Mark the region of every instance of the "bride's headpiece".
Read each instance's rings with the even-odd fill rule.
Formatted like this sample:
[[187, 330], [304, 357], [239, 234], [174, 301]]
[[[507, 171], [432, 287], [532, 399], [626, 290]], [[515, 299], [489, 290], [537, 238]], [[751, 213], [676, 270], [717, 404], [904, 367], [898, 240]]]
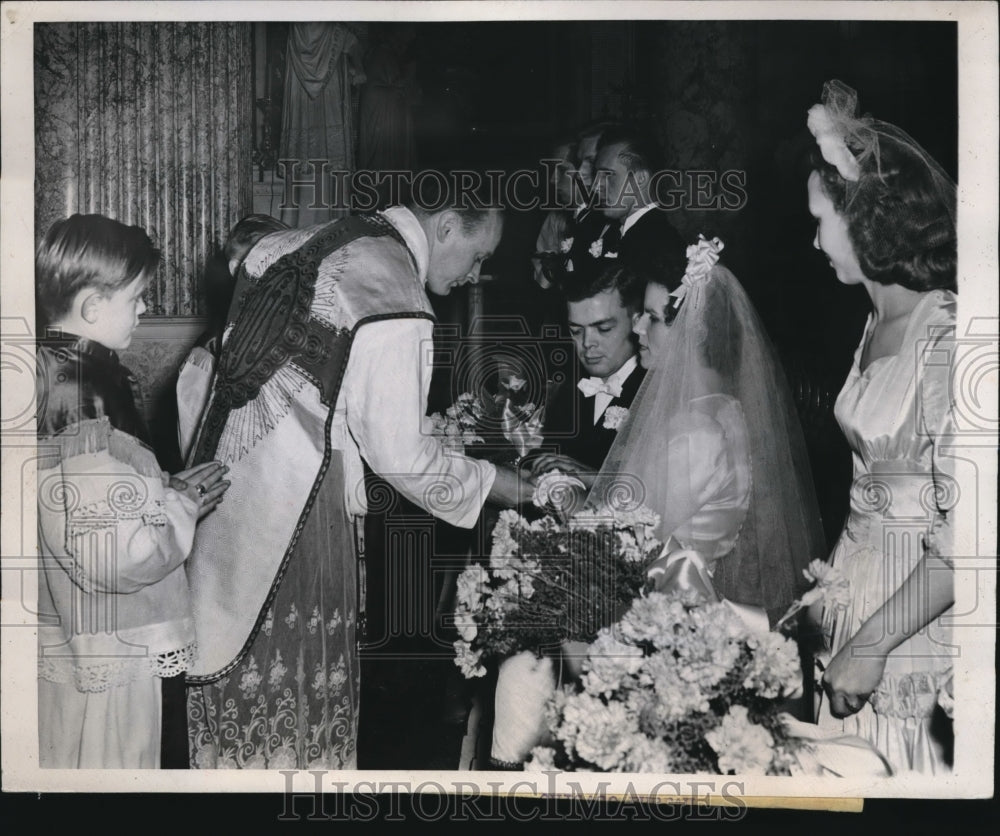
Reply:
[[719, 255], [724, 248], [724, 244], [717, 236], [709, 240], [699, 233], [699, 239], [696, 244], [688, 246], [686, 252], [688, 264], [680, 286], [670, 295], [674, 299], [672, 306], [675, 310], [679, 308], [689, 289], [708, 279], [712, 269], [719, 260]]

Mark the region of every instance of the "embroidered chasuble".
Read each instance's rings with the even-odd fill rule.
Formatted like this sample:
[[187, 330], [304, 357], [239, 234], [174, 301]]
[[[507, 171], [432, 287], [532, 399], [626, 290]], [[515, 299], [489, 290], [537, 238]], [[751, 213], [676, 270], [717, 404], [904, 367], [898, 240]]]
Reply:
[[[400, 208], [382, 214], [347, 218], [319, 227], [267, 235], [249, 255], [240, 276], [209, 405], [194, 443], [193, 461], [220, 460], [228, 466], [232, 485], [223, 504], [200, 524], [188, 570], [201, 657], [188, 677], [189, 743], [194, 768], [354, 768], [359, 695], [358, 628], [363, 616], [363, 578], [359, 579], [364, 488], [358, 451], [366, 456], [363, 427], [351, 425], [350, 370], [364, 359], [358, 334], [378, 333], [383, 320], [402, 336], [416, 319], [430, 339], [432, 312], [422, 284], [423, 272], [413, 241], [427, 245], [412, 214]], [[462, 458], [446, 460], [438, 445], [428, 454], [438, 472], [477, 487], [467, 494], [460, 524], [471, 525], [492, 482], [492, 471]], [[373, 397], [379, 382], [354, 382], [354, 397]], [[400, 484], [426, 475], [386, 475]], [[422, 344], [414, 339], [411, 353], [415, 369]]]

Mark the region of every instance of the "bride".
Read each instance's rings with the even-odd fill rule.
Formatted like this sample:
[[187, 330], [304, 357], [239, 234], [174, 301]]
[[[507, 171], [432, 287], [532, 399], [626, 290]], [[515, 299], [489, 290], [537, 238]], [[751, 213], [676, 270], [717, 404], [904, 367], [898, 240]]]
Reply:
[[[647, 286], [643, 312], [635, 321], [642, 365], [649, 371], [598, 475], [554, 457], [538, 459], [536, 473], [556, 465], [591, 485], [586, 505], [624, 510], [644, 505], [661, 515], [658, 538], [666, 545], [649, 571], [658, 590], [687, 590], [706, 600], [725, 600], [762, 631], [773, 625], [804, 588], [803, 570], [812, 559], [824, 556], [825, 544], [801, 430], [788, 387], [756, 312], [735, 276], [717, 261], [723, 244], [703, 239], [688, 249], [689, 265], [683, 277], [661, 276]], [[525, 758], [544, 733], [543, 706], [557, 679], [552, 663], [528, 653], [510, 658], [501, 669], [495, 701], [494, 762], [515, 763]]]
[[688, 250], [689, 266], [681, 282], [653, 281], [647, 287], [643, 312], [635, 324], [642, 364], [651, 370], [590, 491], [587, 504], [621, 508], [644, 504], [661, 515], [659, 536], [667, 545], [650, 571], [659, 588], [692, 588], [740, 607], [744, 615], [774, 625], [806, 583], [801, 572], [812, 558], [822, 557], [825, 547], [804, 441], [788, 387], [756, 311], [735, 276], [718, 261], [722, 242], [702, 239]]

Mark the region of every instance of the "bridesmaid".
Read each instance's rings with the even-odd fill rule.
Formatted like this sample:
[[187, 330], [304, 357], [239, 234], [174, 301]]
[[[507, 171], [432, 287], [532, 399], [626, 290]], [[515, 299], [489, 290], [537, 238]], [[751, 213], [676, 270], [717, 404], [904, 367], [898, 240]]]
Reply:
[[853, 451], [854, 475], [848, 518], [831, 560], [851, 582], [848, 607], [822, 613], [824, 630], [832, 640], [832, 654], [821, 680], [827, 698], [820, 707], [819, 725], [864, 737], [884, 754], [896, 772], [947, 773], [951, 682], [950, 642], [939, 617], [954, 603], [952, 551], [948, 543], [956, 495], [942, 448], [952, 427], [948, 365], [944, 363], [955, 328], [956, 292], [955, 184], [918, 144], [896, 127], [870, 118], [856, 119], [856, 92], [835, 81], [825, 85], [823, 103], [810, 109], [808, 124], [820, 147], [808, 183], [808, 205], [818, 225], [814, 246], [824, 253], [840, 283], [863, 285], [873, 306], [848, 378], [836, 402], [835, 415]]

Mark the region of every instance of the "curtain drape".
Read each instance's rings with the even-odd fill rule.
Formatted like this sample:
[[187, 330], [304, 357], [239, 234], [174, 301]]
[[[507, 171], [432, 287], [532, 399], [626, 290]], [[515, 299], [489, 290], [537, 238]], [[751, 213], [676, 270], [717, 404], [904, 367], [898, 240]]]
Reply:
[[57, 220], [74, 213], [98, 213], [144, 227], [163, 252], [160, 268], [146, 295], [150, 316], [194, 316], [203, 313], [200, 283], [206, 260], [223, 242], [236, 220], [252, 211], [253, 91], [250, 23], [117, 23], [36, 24], [34, 63], [36, 166], [36, 240]]

